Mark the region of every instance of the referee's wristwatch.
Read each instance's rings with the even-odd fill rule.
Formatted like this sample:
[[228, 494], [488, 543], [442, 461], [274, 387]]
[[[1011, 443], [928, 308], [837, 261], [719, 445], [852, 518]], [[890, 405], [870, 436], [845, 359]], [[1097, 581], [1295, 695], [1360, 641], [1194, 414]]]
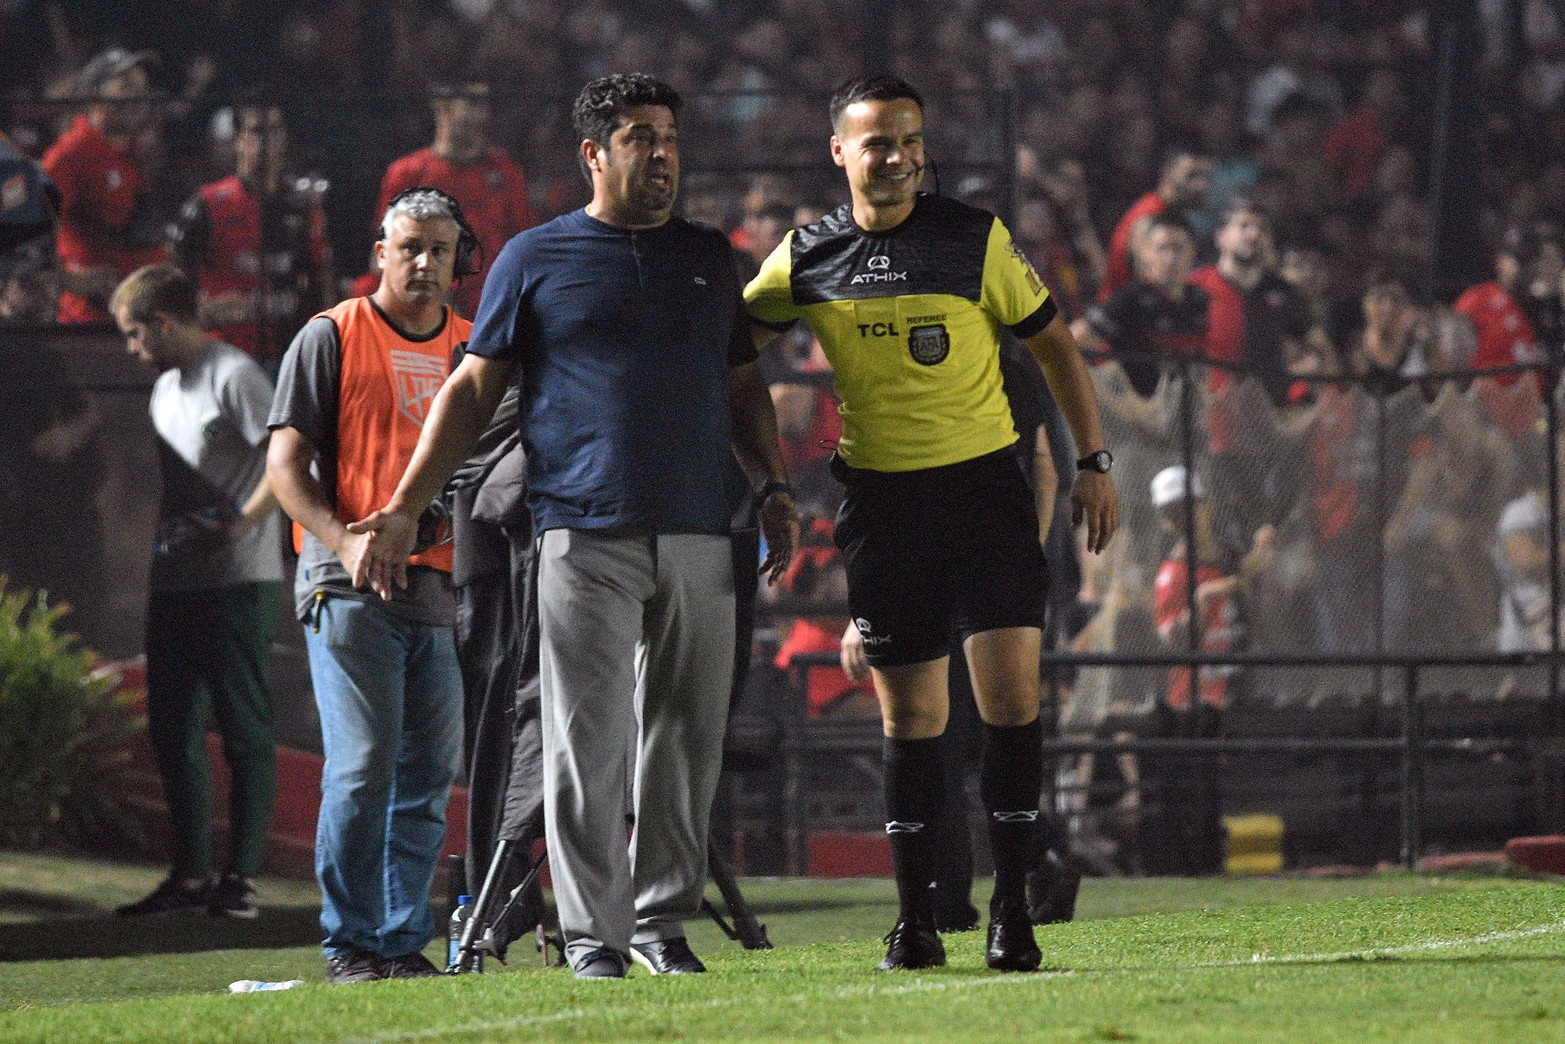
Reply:
[[1112, 454], [1106, 449], [1100, 449], [1077, 460], [1076, 467], [1078, 471], [1090, 471], [1105, 474], [1110, 473], [1114, 459]]
[[789, 482], [778, 480], [772, 480], [764, 483], [756, 493], [755, 503], [758, 507], [764, 505], [771, 496], [778, 493], [784, 493], [792, 499], [796, 499], [793, 488]]

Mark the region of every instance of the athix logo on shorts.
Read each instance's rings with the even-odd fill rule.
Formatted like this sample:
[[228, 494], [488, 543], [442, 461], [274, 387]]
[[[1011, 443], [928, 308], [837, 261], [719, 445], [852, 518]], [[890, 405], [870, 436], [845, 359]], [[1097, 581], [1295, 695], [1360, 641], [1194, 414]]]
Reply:
[[907, 271], [890, 272], [891, 260], [887, 254], [874, 254], [867, 259], [866, 267], [869, 271], [856, 274], [850, 279], [850, 284], [855, 286], [873, 283], [907, 282], [908, 275]]
[[447, 372], [446, 364], [440, 358], [409, 351], [392, 350], [389, 354], [391, 358], [394, 384], [397, 390], [399, 412], [420, 426], [424, 425], [429, 406], [442, 384]]
[[891, 641], [890, 636], [875, 634], [871, 626], [867, 620], [861, 617], [854, 620], [856, 627], [859, 631], [865, 645], [870, 646], [882, 645]]

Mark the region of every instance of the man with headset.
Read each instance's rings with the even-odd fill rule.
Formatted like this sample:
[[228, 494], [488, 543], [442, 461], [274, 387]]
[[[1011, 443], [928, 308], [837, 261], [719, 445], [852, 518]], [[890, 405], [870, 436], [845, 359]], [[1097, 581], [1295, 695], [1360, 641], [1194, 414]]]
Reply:
[[417, 552], [403, 559], [407, 582], [384, 599], [354, 582], [369, 539], [345, 527], [386, 501], [414, 452], [432, 401], [472, 328], [443, 301], [454, 278], [472, 274], [476, 242], [454, 198], [421, 186], [391, 199], [374, 250], [381, 283], [372, 296], [350, 299], [315, 317], [297, 334], [282, 363], [270, 425], [268, 476], [284, 508], [297, 524], [296, 612], [304, 627], [325, 752], [316, 858], [328, 983], [438, 975], [422, 952], [436, 929], [428, 895], [446, 833], [445, 809], [462, 750], [463, 688], [455, 650], [451, 544], [430, 524]]
[[980, 778], [996, 872], [985, 961], [995, 970], [1035, 970], [1042, 960], [1028, 915], [1024, 881], [1032, 860], [1043, 770], [1039, 675], [1042, 626], [1048, 582], [1035, 503], [1011, 447], [1018, 438], [999, 372], [999, 326], [1008, 327], [1036, 357], [1084, 456], [1073, 494], [1073, 523], [1088, 522], [1087, 549], [1101, 552], [1114, 532], [1118, 512], [1093, 387], [1076, 344], [1049, 294], [1001, 222], [989, 212], [918, 191], [925, 162], [921, 98], [911, 86], [893, 76], [858, 76], [839, 87], [830, 104], [832, 156], [847, 174], [852, 202], [785, 237], [744, 293], [761, 342], [802, 318], [814, 329], [835, 370], [844, 426], [832, 468], [847, 490], [833, 535], [844, 556], [852, 615], [862, 640], [883, 715], [887, 829], [901, 907], [881, 969], [924, 968], [946, 963], [930, 900], [938, 853], [933, 831], [946, 782], [940, 743], [948, 718], [948, 644], [953, 625], [961, 632], [984, 734]]

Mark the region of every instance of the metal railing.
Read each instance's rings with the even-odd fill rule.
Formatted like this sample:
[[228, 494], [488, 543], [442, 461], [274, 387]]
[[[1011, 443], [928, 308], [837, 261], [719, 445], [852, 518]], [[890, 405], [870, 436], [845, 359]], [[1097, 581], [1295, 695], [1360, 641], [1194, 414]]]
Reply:
[[[1419, 697], [1420, 673], [1428, 669], [1472, 666], [1549, 668], [1558, 673], [1559, 653], [1490, 654], [1469, 656], [1357, 654], [1349, 655], [1168, 654], [1156, 656], [1129, 656], [1114, 654], [1062, 654], [1045, 657], [1044, 677], [1068, 667], [1200, 667], [1225, 666], [1395, 669], [1401, 674], [1398, 735], [1381, 737], [1307, 736], [1224, 738], [1049, 738], [1044, 741], [1045, 756], [1088, 754], [1182, 755], [1329, 754], [1396, 757], [1398, 764], [1399, 862], [1410, 870], [1417, 865], [1423, 849], [1426, 760], [1430, 753], [1444, 752], [1467, 755], [1530, 754], [1539, 758], [1560, 756], [1562, 744], [1554, 734], [1530, 740], [1496, 737], [1431, 738], [1425, 735]], [[810, 760], [819, 756], [866, 751], [867, 722], [857, 729], [832, 728], [810, 718], [805, 690], [808, 668], [836, 666], [838, 657], [825, 653], [798, 654], [789, 660], [798, 677], [784, 722], [783, 742], [782, 827], [788, 873], [807, 873], [810, 820], [804, 777]], [[1559, 816], [1557, 794], [1553, 816]]]

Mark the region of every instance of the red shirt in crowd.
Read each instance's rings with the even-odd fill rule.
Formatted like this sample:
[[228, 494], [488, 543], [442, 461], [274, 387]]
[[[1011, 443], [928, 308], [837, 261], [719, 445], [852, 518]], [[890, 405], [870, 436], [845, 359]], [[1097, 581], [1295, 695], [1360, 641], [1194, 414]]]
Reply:
[[[1471, 366], [1477, 369], [1537, 361], [1536, 336], [1528, 319], [1517, 301], [1497, 281], [1490, 281], [1470, 288], [1462, 293], [1453, 307], [1472, 322], [1477, 332], [1477, 347]], [[1503, 385], [1515, 383], [1518, 375], [1513, 374], [1497, 378]]]
[[1365, 106], [1344, 118], [1329, 132], [1323, 146], [1323, 159], [1336, 174], [1343, 198], [1350, 202], [1362, 199], [1372, 193], [1377, 166], [1388, 139], [1381, 127], [1377, 113]]
[[[1171, 640], [1176, 626], [1188, 609], [1187, 566], [1183, 558], [1171, 558], [1163, 563], [1155, 579], [1155, 620], [1159, 633], [1167, 643]], [[1199, 648], [1200, 652], [1229, 652], [1233, 647], [1237, 608], [1231, 597], [1210, 598], [1203, 614]], [[1227, 680], [1235, 671], [1228, 666], [1199, 668], [1200, 678], [1197, 696], [1202, 703], [1221, 708], [1226, 697]], [[1175, 666], [1170, 668], [1167, 701], [1172, 708], [1181, 709], [1191, 705], [1191, 667]], [[1203, 564], [1197, 567], [1196, 578], [1198, 585], [1223, 578], [1225, 574], [1213, 565]]]
[[1143, 219], [1164, 213], [1168, 206], [1155, 190], [1139, 198], [1126, 212], [1112, 232], [1107, 250], [1107, 273], [1103, 284], [1098, 291], [1098, 300], [1106, 301], [1116, 288], [1129, 282], [1133, 274], [1130, 252], [1130, 240], [1135, 228]]
[[529, 202], [524, 170], [501, 150], [491, 147], [475, 163], [457, 164], [438, 155], [432, 148], [426, 148], [391, 162], [383, 180], [377, 219], [384, 213], [393, 195], [421, 185], [436, 188], [455, 198], [482, 245], [482, 268], [476, 275], [465, 277], [455, 291], [456, 307], [467, 317], [475, 315], [484, 279], [503, 245], [514, 235], [537, 223]]
[[1359, 446], [1356, 415], [1352, 398], [1343, 388], [1333, 385], [1321, 389], [1310, 445], [1314, 476], [1312, 495], [1317, 536], [1323, 544], [1330, 544], [1348, 533], [1357, 511], [1359, 487]]
[[[1532, 325], [1517, 301], [1498, 281], [1489, 281], [1469, 288], [1458, 297], [1453, 308], [1472, 322], [1477, 333], [1477, 344], [1471, 367], [1478, 369], [1540, 361], [1541, 357]], [[1491, 418], [1515, 438], [1531, 428], [1537, 411], [1498, 390], [1516, 385], [1521, 374], [1503, 374], [1479, 383], [1479, 396]], [[1536, 375], [1540, 396], [1548, 393], [1542, 373]]]
[[[46, 151], [41, 163], [61, 192], [61, 212], [56, 249], [63, 267], [74, 270], [107, 266], [125, 275], [144, 265], [164, 260], [164, 245], [150, 235], [146, 243], [138, 243], [132, 235], [133, 219], [150, 186], [133, 148], [122, 149], [88, 122], [86, 116], [78, 116], [73, 126]], [[108, 313], [76, 294], [62, 292], [57, 321], [67, 323], [110, 320]]]
[[[773, 661], [778, 670], [792, 671], [792, 656], [808, 653], [839, 653], [840, 639], [848, 623], [846, 618], [801, 616], [794, 620]], [[818, 718], [824, 709], [856, 688], [872, 694], [874, 688], [867, 679], [860, 683], [854, 682], [839, 665], [806, 667], [808, 714]], [[781, 584], [782, 590], [791, 591], [802, 573], [832, 568], [839, 560], [839, 551], [833, 545], [815, 546], [807, 544], [799, 548]], [[815, 534], [829, 537], [832, 526], [830, 519], [815, 519], [811, 528]]]
[[263, 313], [257, 322], [214, 328], [213, 335], [264, 361], [280, 358], [295, 334], [321, 306], [326, 289], [320, 286], [320, 274], [330, 270], [331, 258], [322, 209], [281, 193], [263, 202], [236, 174], [201, 187], [176, 223], [176, 259], [194, 275], [204, 298], [228, 294], [258, 295], [265, 279], [265, 292], [256, 303]]

